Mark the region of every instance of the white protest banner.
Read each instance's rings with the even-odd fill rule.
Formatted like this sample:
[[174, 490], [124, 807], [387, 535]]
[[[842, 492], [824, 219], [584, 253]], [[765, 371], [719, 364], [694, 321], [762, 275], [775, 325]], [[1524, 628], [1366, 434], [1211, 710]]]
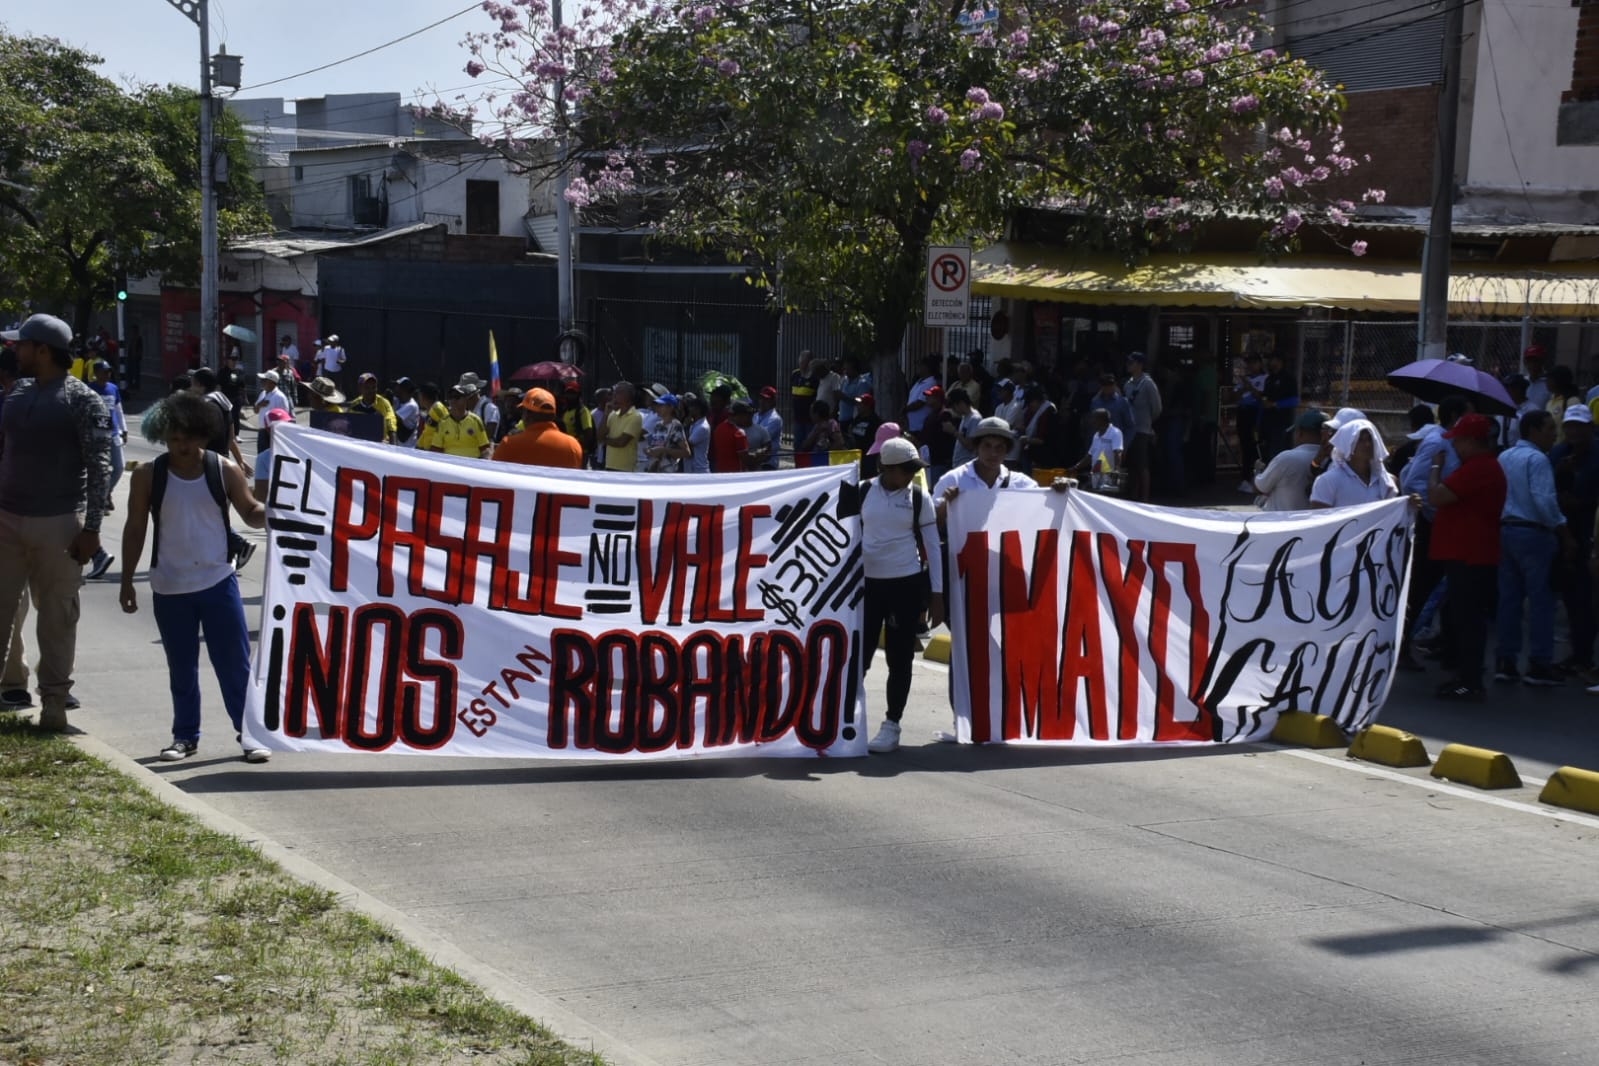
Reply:
[[853, 466], [731, 475], [620, 474], [544, 469], [442, 457], [283, 425], [274, 430], [268, 509], [271, 553], [245, 730], [250, 742], [278, 750], [556, 758], [671, 758], [706, 755], [857, 756], [865, 754], [860, 631], [864, 584], [857, 517], [839, 517], [840, 496], [852, 496]]
[[964, 492], [949, 504], [950, 605], [957, 735], [962, 741], [1093, 746], [1241, 742], [1266, 738], [1282, 711], [1328, 714], [1348, 730], [1373, 722], [1391, 687], [1408, 577], [1411, 512], [1405, 499], [1328, 511], [1274, 514], [1170, 509], [1137, 505], [1081, 491]]

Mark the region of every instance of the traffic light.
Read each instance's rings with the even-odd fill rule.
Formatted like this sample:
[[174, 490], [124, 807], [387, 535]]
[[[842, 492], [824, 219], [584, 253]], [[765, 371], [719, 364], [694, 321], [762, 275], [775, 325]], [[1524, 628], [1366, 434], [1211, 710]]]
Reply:
[[125, 288], [120, 288], [116, 294], [116, 298], [119, 303], [127, 301], [128, 293]]

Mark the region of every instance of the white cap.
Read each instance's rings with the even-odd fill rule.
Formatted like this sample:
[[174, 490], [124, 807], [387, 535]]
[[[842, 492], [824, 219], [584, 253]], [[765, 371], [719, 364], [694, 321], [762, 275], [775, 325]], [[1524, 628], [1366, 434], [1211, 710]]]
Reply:
[[878, 458], [881, 466], [895, 466], [907, 464], [924, 465], [915, 445], [908, 439], [900, 437], [885, 441]]
[[1593, 415], [1588, 405], [1578, 403], [1568, 407], [1564, 413], [1562, 421], [1566, 423], [1584, 423], [1591, 424], [1595, 421]]
[[1325, 423], [1325, 428], [1335, 431], [1343, 425], [1353, 421], [1366, 420], [1366, 416], [1361, 410], [1346, 407], [1338, 410], [1334, 417]]
[[267, 381], [274, 385], [278, 384], [280, 380], [279, 374], [274, 370], [270, 370], [257, 374], [258, 379]]

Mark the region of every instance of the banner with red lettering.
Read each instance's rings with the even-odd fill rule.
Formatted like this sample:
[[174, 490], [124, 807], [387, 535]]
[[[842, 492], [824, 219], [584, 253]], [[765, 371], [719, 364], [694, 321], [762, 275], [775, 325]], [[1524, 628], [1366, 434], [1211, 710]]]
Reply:
[[1271, 514], [1150, 507], [1080, 491], [963, 491], [949, 506], [950, 603], [957, 735], [962, 741], [1093, 746], [1245, 742], [1265, 738], [1283, 711], [1327, 714], [1348, 730], [1373, 722], [1391, 687], [1408, 577], [1411, 513], [1405, 500], [1323, 511]]
[[270, 546], [261, 628], [245, 727], [250, 741], [277, 750], [551, 758], [669, 758], [712, 755], [857, 756], [866, 754], [860, 630], [864, 588], [858, 518], [850, 517], [855, 467], [718, 475], [621, 474], [545, 469], [431, 455], [283, 424], [274, 429], [268, 507]]

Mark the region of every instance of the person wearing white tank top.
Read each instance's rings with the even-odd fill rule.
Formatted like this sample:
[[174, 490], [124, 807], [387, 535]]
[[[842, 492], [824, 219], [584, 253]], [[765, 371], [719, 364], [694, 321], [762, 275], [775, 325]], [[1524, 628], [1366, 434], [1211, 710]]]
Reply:
[[[200, 737], [199, 639], [202, 632], [236, 736], [240, 736], [249, 676], [250, 640], [235, 570], [229, 559], [226, 502], [230, 502], [246, 525], [259, 529], [265, 526], [265, 507], [253, 497], [242, 470], [204, 447], [220, 426], [221, 415], [216, 406], [195, 395], [178, 393], [163, 400], [152, 429], [165, 441], [167, 451], [160, 461], [135, 469], [130, 484], [129, 516], [124, 530], [120, 600], [126, 614], [139, 610], [133, 577], [143, 553], [149, 522], [154, 521], [156, 535], [149, 576], [154, 612], [167, 659], [173, 704], [172, 743], [159, 753], [164, 761], [178, 761], [196, 753]], [[246, 745], [243, 755], [248, 762], [267, 762], [268, 751]]]

